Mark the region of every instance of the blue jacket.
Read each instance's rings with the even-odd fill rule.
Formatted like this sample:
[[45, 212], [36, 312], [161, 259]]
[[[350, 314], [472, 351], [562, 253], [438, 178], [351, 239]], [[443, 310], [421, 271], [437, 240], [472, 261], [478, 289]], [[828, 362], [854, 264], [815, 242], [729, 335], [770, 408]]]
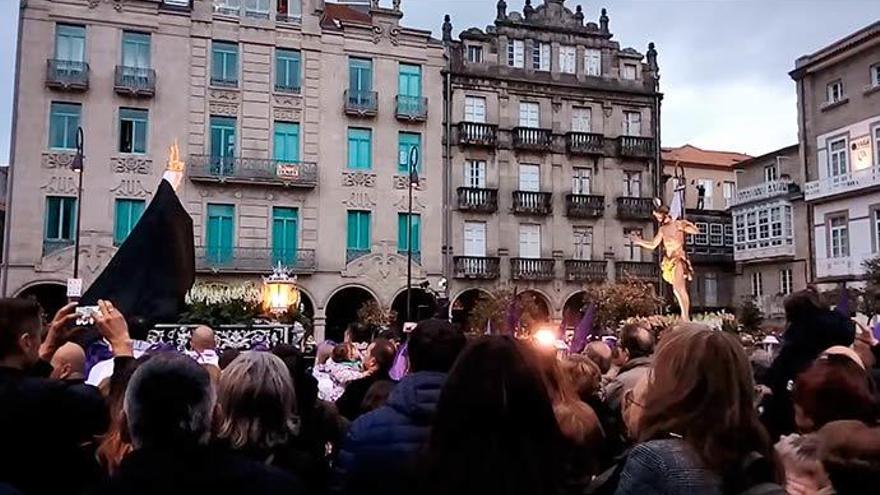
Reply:
[[386, 405], [358, 418], [352, 425], [336, 463], [336, 478], [333, 490], [346, 494], [395, 494], [408, 492], [419, 453], [428, 439], [433, 418], [447, 374], [436, 372], [418, 372], [404, 377], [392, 392]]

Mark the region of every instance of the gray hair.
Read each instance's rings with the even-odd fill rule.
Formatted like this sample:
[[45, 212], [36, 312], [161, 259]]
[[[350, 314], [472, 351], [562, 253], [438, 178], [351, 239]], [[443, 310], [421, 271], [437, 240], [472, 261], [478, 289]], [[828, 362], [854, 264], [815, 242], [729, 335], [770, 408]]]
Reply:
[[296, 400], [293, 383], [288, 368], [280, 358], [268, 352], [249, 351], [240, 355], [222, 372], [218, 388], [218, 418], [215, 433], [216, 438], [226, 443], [233, 449], [246, 448], [260, 450], [269, 450], [288, 441], [297, 431], [298, 422], [294, 413]]
[[170, 353], [162, 353], [151, 357], [135, 371], [128, 385], [124, 400], [124, 408], [133, 445], [137, 448], [148, 446], [171, 446], [207, 443], [210, 438], [210, 430], [216, 397], [208, 372], [188, 356]]

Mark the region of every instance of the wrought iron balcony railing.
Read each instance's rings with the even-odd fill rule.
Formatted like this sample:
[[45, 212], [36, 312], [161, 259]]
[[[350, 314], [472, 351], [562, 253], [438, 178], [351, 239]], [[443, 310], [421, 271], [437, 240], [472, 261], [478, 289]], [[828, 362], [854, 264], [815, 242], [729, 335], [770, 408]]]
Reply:
[[617, 197], [617, 215], [619, 219], [632, 220], [651, 220], [654, 206], [652, 198], [622, 197]]
[[462, 187], [457, 188], [458, 208], [461, 211], [466, 211], [482, 213], [493, 213], [497, 211], [498, 203], [497, 189]]
[[396, 98], [396, 116], [399, 120], [412, 121], [426, 121], [428, 113], [428, 97], [423, 97], [400, 95], [399, 94]]
[[460, 122], [458, 125], [458, 143], [461, 145], [480, 146], [495, 147], [497, 143], [498, 125], [472, 122]]
[[596, 133], [570, 132], [566, 136], [566, 144], [568, 152], [572, 154], [597, 155], [604, 155], [604, 135]]
[[187, 172], [191, 180], [198, 181], [241, 183], [250, 183], [309, 188], [314, 188], [318, 182], [318, 175], [317, 164], [313, 162], [298, 162], [257, 158], [231, 157], [215, 157], [208, 155], [190, 155]]
[[570, 259], [564, 261], [565, 265], [566, 280], [573, 282], [604, 282], [608, 280], [607, 266], [607, 262], [603, 260], [594, 261], [590, 260], [582, 260]]
[[654, 282], [658, 280], [659, 276], [659, 268], [656, 262], [652, 262], [617, 261], [615, 264], [616, 277], [617, 281], [630, 280], [634, 280], [650, 282]]
[[550, 129], [546, 129], [522, 127], [517, 127], [513, 129], [513, 144], [514, 148], [525, 150], [540, 151], [550, 151], [552, 144], [552, 133]]
[[648, 137], [626, 136], [620, 136], [618, 139], [620, 156], [634, 158], [653, 158], [655, 155], [655, 142], [653, 138]]
[[513, 213], [517, 214], [543, 216], [552, 214], [552, 193], [546, 192], [520, 191], [513, 191]]
[[279, 93], [294, 94], [301, 94], [301, 84], [288, 84], [277, 82], [274, 85], [275, 91]]
[[117, 65], [115, 69], [114, 85], [114, 89], [116, 93], [126, 96], [143, 97], [149, 97], [155, 95], [155, 70], [150, 68], [132, 67]]
[[555, 279], [555, 262], [553, 259], [535, 258], [511, 258], [511, 277], [515, 280], [548, 281]]
[[60, 60], [56, 59], [49, 59], [47, 63], [46, 86], [50, 88], [68, 91], [84, 91], [88, 89], [89, 85], [89, 64], [83, 61]]
[[346, 90], [344, 93], [344, 110], [346, 114], [364, 117], [371, 117], [377, 115], [378, 111], [378, 92], [372, 91]]
[[566, 216], [573, 218], [598, 218], [604, 216], [605, 204], [603, 195], [568, 194], [566, 197]]
[[500, 274], [500, 258], [496, 257], [455, 256], [454, 259], [454, 276], [458, 279], [466, 279], [489, 280], [497, 279]]
[[293, 273], [302, 274], [313, 273], [317, 267], [315, 251], [310, 249], [292, 249], [254, 248], [223, 246], [201, 246], [196, 248], [196, 270], [201, 272], [224, 273], [258, 273], [269, 274], [279, 263]]

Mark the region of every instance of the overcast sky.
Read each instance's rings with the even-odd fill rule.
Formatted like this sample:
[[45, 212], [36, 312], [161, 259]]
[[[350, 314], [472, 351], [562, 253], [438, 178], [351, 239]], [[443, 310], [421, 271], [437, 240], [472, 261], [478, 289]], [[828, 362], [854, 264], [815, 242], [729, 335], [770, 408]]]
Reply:
[[[760, 154], [797, 142], [795, 87], [787, 74], [794, 66], [794, 60], [879, 19], [880, 0], [605, 0], [601, 2], [566, 0], [570, 9], [581, 3], [587, 20], [597, 21], [600, 7], [608, 7], [613, 39], [644, 52], [649, 41], [656, 42], [661, 70], [661, 88], [665, 95], [662, 112], [663, 146], [675, 146], [690, 143], [700, 147]], [[483, 28], [495, 18], [495, 0], [402, 0], [405, 24], [431, 30], [439, 37], [443, 14], [451, 14], [455, 35], [472, 25]], [[8, 161], [15, 44], [19, 0], [0, 0], [0, 165]], [[508, 0], [509, 10], [521, 10], [525, 0]], [[538, 6], [542, 0], [533, 0], [533, 5]]]

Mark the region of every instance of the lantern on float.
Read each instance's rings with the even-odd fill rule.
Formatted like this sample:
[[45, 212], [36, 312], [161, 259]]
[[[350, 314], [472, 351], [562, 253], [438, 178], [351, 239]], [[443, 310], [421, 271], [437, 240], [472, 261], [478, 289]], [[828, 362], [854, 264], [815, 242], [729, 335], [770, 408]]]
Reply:
[[268, 277], [263, 277], [263, 295], [262, 300], [264, 309], [277, 317], [287, 312], [291, 306], [298, 307], [300, 302], [300, 293], [296, 283], [297, 281], [296, 276], [291, 277], [288, 270], [279, 263], [273, 270], [273, 273]]

